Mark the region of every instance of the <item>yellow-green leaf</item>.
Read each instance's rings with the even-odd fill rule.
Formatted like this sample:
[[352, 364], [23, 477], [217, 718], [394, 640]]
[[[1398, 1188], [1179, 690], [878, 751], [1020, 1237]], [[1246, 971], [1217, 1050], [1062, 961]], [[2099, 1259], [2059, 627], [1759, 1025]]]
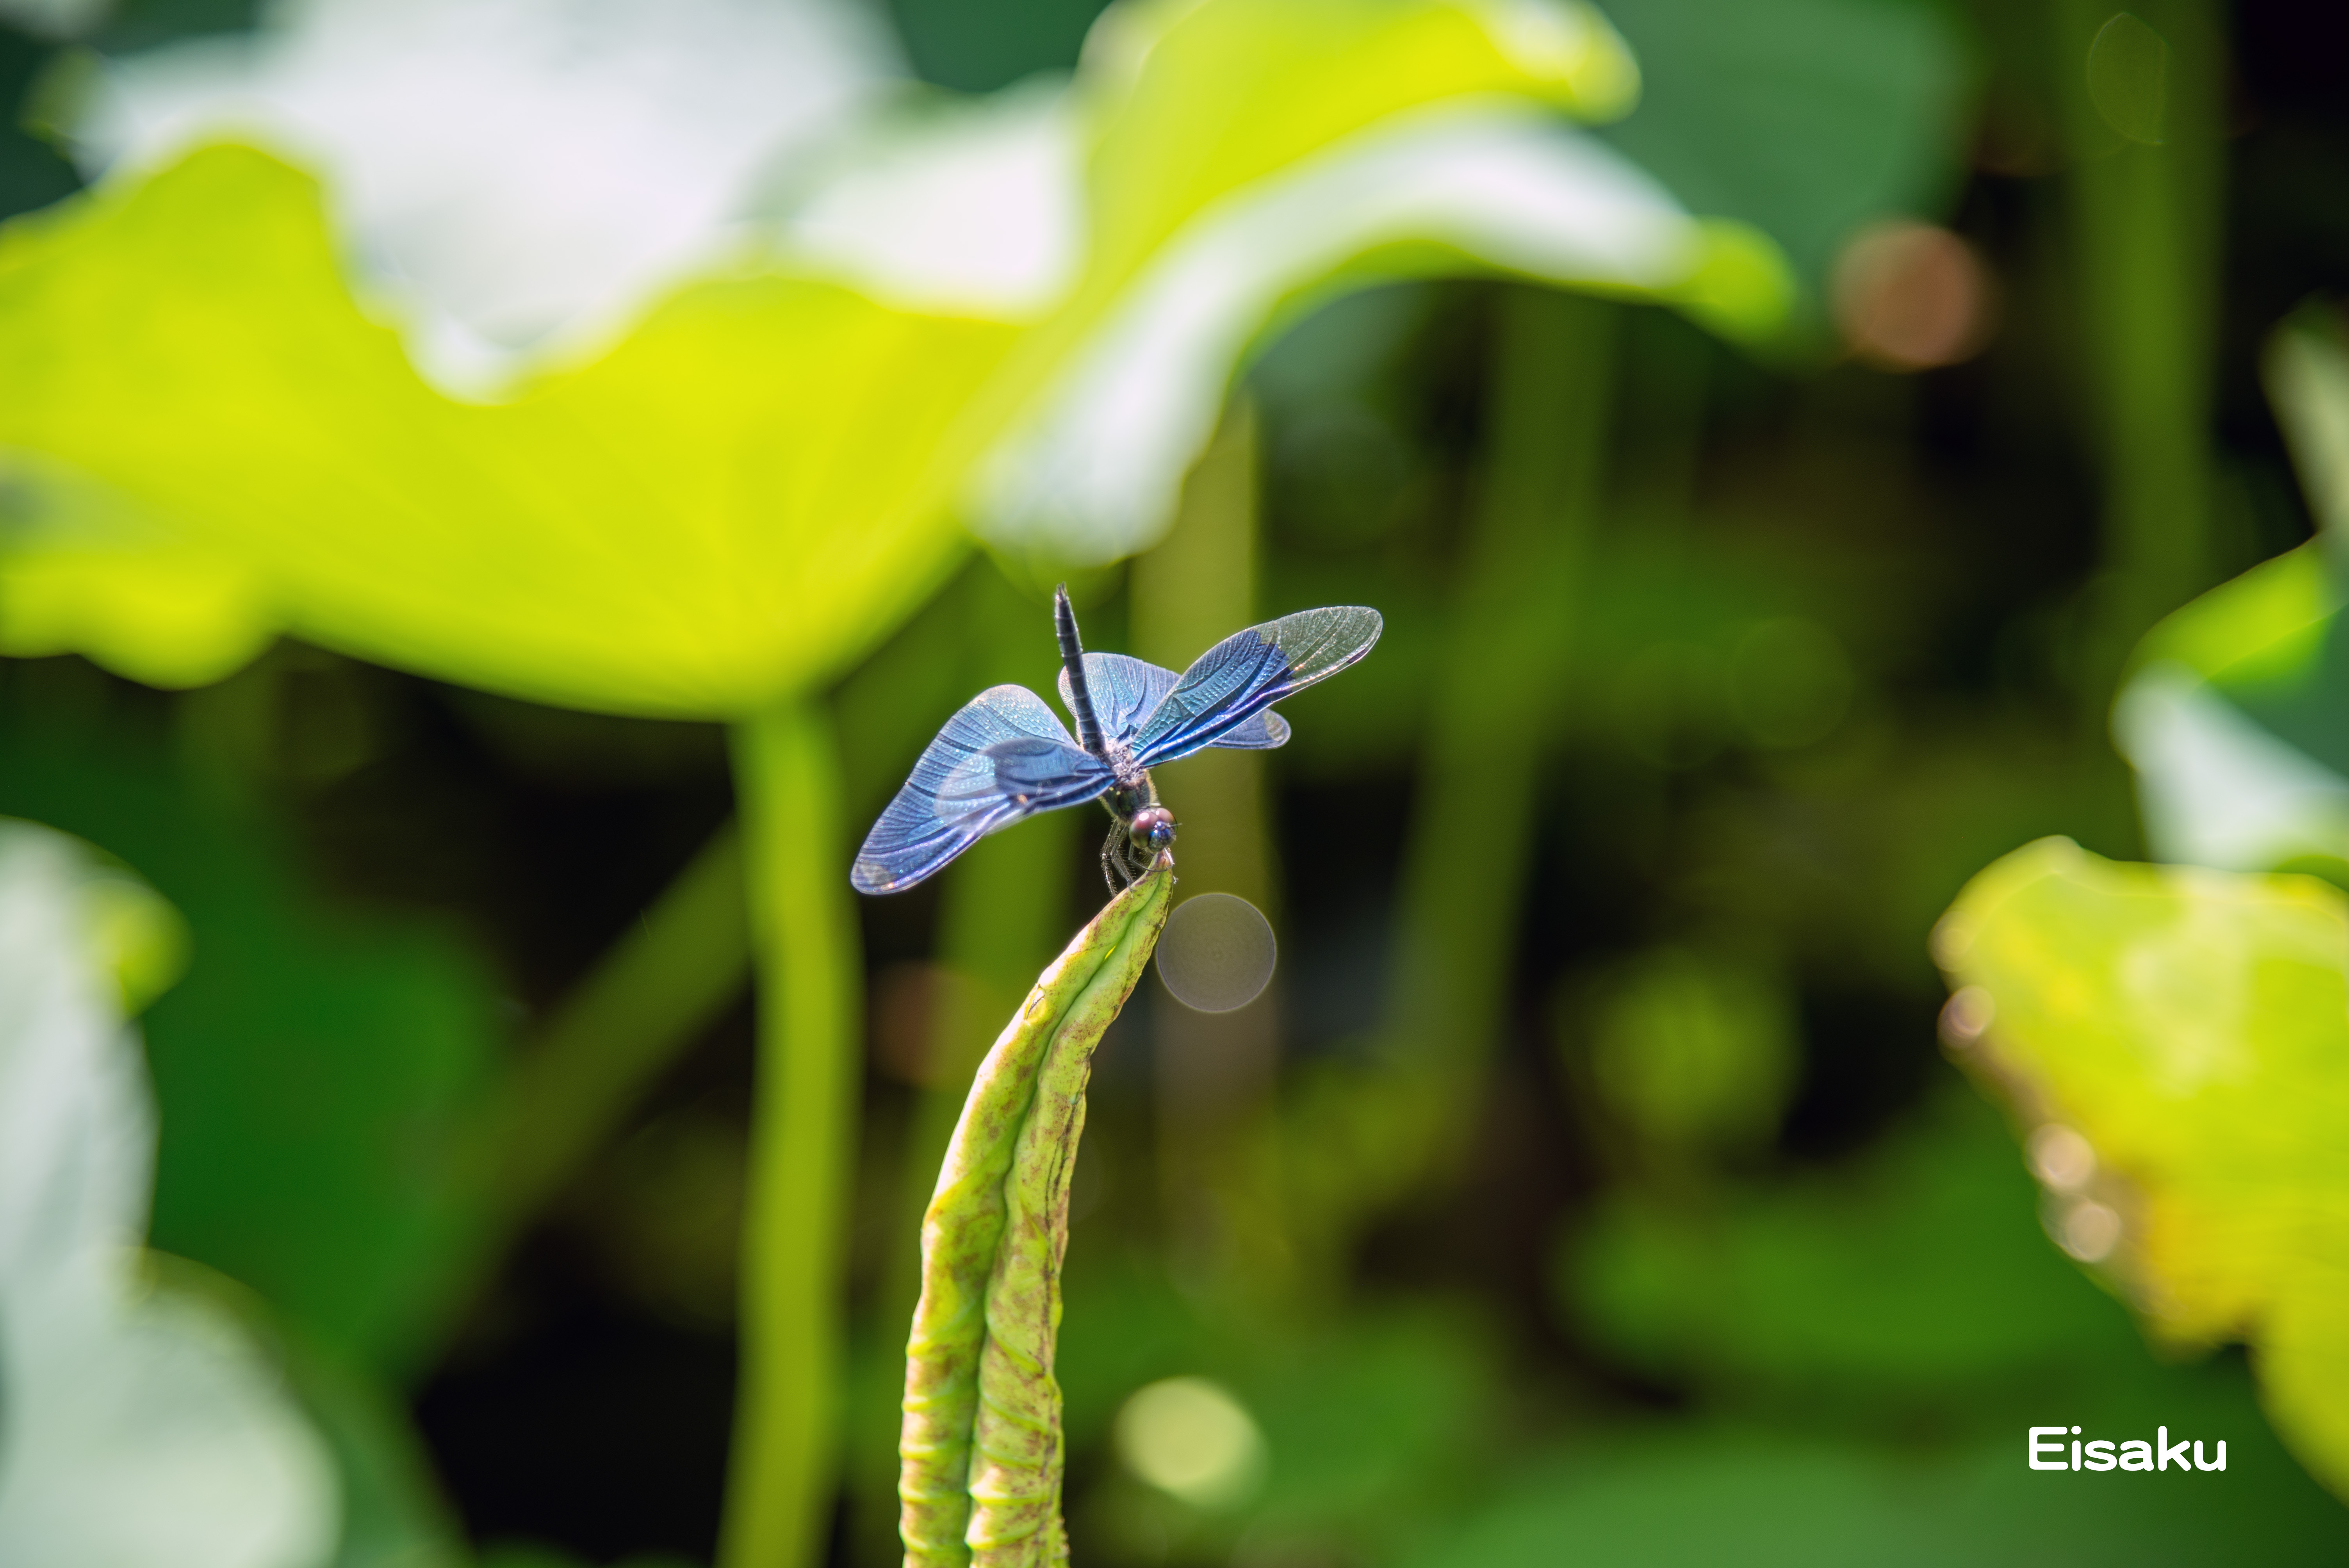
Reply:
[[1389, 115], [1446, 98], [1492, 92], [1528, 96], [1584, 119], [1606, 119], [1629, 109], [1638, 92], [1637, 67], [1611, 28], [1591, 7], [1561, 0], [1444, 0], [1441, 3], [1364, 4], [1360, 0], [1278, 0], [1271, 5], [1152, 0], [1114, 9], [1087, 45], [1096, 92], [1121, 93], [1100, 134], [1090, 171], [1096, 288], [1127, 274], [1164, 239], [1211, 201]]
[[[454, 401], [419, 378], [396, 333], [351, 294], [317, 184], [263, 153], [224, 145], [20, 223], [0, 237], [0, 448], [33, 460], [52, 496], [102, 495], [0, 531], [0, 649], [78, 650], [160, 685], [213, 679], [280, 630], [367, 658], [533, 700], [643, 715], [733, 718], [833, 674], [892, 629], [954, 562], [956, 510], [1013, 497], [998, 538], [1112, 555], [1147, 542], [1245, 348], [1278, 311], [1338, 277], [1352, 287], [1399, 273], [1491, 268], [1682, 304], [1699, 317], [1747, 331], [1784, 312], [1784, 271], [1766, 244], [1692, 221], [1658, 187], [1599, 148], [1541, 142], [1537, 119], [1619, 110], [1636, 87], [1629, 55], [1593, 10], [1544, 0], [1148, 0], [1106, 17], [1072, 92], [1087, 162], [1084, 263], [1067, 298], [1019, 325], [887, 304], [771, 258], [676, 294], [593, 363], [550, 369], [495, 406]], [[1516, 183], [1469, 191], [1448, 169], [1510, 159]], [[980, 480], [981, 459], [1018, 449], [1014, 484]], [[1058, 507], [1086, 514], [1056, 532], [1019, 521]], [[1257, 230], [1292, 209], [1310, 219], [1305, 238]], [[1389, 164], [1417, 172], [1412, 200]]]
[[2266, 562], [2193, 600], [2158, 624], [2140, 644], [2132, 659], [2137, 668], [2165, 661], [2178, 663], [2204, 677], [2240, 686], [2300, 677], [2313, 662], [2343, 600], [2324, 560], [2323, 542], [2312, 542]]
[[85, 650], [120, 673], [159, 687], [204, 685], [232, 674], [264, 649], [274, 628], [254, 572], [229, 555], [205, 550], [135, 510], [111, 490], [20, 456], [6, 465], [0, 512], [0, 654], [26, 658]]
[[1968, 885], [1936, 933], [1937, 957], [1961, 985], [1947, 1022], [1957, 1057], [2010, 1104], [2046, 1187], [2049, 1231], [2127, 1296], [2155, 1339], [2185, 1347], [2248, 1340], [2272, 1420], [2301, 1459], [2335, 1491], [2349, 1495], [2349, 898], [2316, 879], [2113, 863], [2047, 839], [1999, 861]]
[[[648, 714], [726, 717], [817, 674], [918, 600], [950, 558], [940, 490], [955, 471], [951, 426], [1013, 339], [1009, 327], [891, 312], [840, 287], [766, 276], [703, 284], [666, 304], [616, 352], [582, 370], [546, 377], [506, 406], [460, 405], [426, 387], [388, 329], [362, 321], [343, 282], [313, 181], [261, 153], [224, 146], [202, 152], [147, 183], [19, 225], [0, 246], [0, 443], [36, 449], [113, 488], [143, 511], [170, 519], [187, 546], [250, 572], [258, 605], [285, 629], [363, 656], [538, 700]], [[134, 670], [137, 639], [93, 644]]]

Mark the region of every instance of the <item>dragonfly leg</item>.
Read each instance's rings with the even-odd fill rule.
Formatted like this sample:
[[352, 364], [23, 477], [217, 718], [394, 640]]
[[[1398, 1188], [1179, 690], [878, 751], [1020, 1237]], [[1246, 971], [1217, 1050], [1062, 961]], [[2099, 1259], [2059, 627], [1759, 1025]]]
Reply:
[[1123, 822], [1115, 822], [1112, 826], [1102, 850], [1102, 863], [1105, 879], [1113, 894], [1131, 885], [1133, 879], [1126, 867], [1125, 851], [1130, 839]]

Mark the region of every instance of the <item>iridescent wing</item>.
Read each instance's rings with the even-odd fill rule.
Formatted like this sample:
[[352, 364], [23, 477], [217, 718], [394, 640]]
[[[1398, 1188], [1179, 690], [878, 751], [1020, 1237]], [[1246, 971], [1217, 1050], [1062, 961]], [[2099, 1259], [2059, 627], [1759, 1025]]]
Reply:
[[930, 877], [981, 837], [1036, 813], [1089, 800], [1106, 791], [1113, 780], [1108, 766], [1080, 749], [1043, 700], [1023, 687], [1008, 685], [989, 688], [957, 712], [925, 750], [907, 781], [877, 820], [859, 853], [851, 874], [854, 887], [874, 894], [903, 890]]
[[1278, 728], [1268, 731], [1285, 740], [1288, 727], [1265, 711], [1274, 703], [1362, 659], [1383, 629], [1381, 617], [1371, 608], [1340, 606], [1301, 612], [1234, 634], [1201, 655], [1155, 707], [1133, 740], [1138, 761], [1149, 768], [1212, 746], [1278, 744], [1247, 739], [1251, 722], [1261, 715]]
[[[1083, 655], [1088, 689], [1106, 739], [1129, 743], [1182, 679], [1174, 671], [1123, 655], [1088, 652]], [[1287, 743], [1289, 727], [1278, 715], [1263, 711], [1207, 744], [1236, 748], [1269, 749]], [[1064, 707], [1074, 713], [1074, 697], [1065, 668], [1059, 679], [1059, 693]]]
[[[1140, 659], [1115, 654], [1086, 652], [1083, 658], [1088, 690], [1106, 741], [1131, 741], [1142, 724], [1176, 686], [1180, 678], [1172, 671]], [[1075, 714], [1072, 687], [1065, 666], [1060, 674], [1058, 690], [1063, 707]]]

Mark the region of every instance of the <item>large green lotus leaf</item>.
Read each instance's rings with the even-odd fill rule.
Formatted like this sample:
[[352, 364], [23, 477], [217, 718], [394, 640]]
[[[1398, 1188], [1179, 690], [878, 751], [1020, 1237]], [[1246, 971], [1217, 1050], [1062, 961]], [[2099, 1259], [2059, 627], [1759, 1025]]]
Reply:
[[1359, 0], [1149, 1], [1109, 11], [1087, 42], [1088, 89], [1116, 98], [1102, 124], [1088, 175], [1092, 239], [1091, 285], [1096, 291], [1134, 270], [1158, 243], [1210, 202], [1386, 116], [1447, 98], [1502, 93], [1532, 97], [1584, 119], [1608, 119], [1627, 109], [1638, 93], [1638, 69], [1612, 29], [1588, 6], [1540, 0], [1445, 0], [1442, 3], [1365, 4]]
[[1761, 337], [1784, 324], [1792, 279], [1774, 243], [1748, 228], [1694, 218], [1646, 171], [1565, 122], [1619, 112], [1636, 91], [1637, 71], [1610, 29], [1587, 8], [1543, 4], [1363, 4], [1357, 0], [1283, 0], [1274, 4], [1145, 5], [1104, 15], [1079, 85], [1099, 126], [1086, 179], [1092, 238], [1089, 265], [1070, 304], [1040, 327], [1020, 357], [1035, 382], [971, 486], [973, 525], [997, 544], [1072, 561], [1104, 562], [1148, 546], [1170, 521], [1180, 477], [1206, 444], [1230, 377], [1255, 347], [1337, 294], [1403, 278], [1500, 273], [1603, 295], [1671, 304], [1726, 335]]
[[2337, 1491], [2349, 1491], [2349, 899], [2316, 879], [2109, 863], [2063, 840], [2044, 840], [1997, 861], [1967, 886], [1936, 934], [1937, 957], [1964, 986], [1951, 1014], [1961, 1060], [2004, 1094], [2019, 1120], [2057, 1152], [2040, 1161], [2050, 1186], [2050, 1224], [2076, 1254], [2097, 1259], [2156, 1339], [2187, 1346], [2248, 1339], [2271, 1418], [2305, 1463]]
[[1745, 229], [1693, 219], [1660, 186], [1609, 149], [1521, 100], [1417, 109], [1351, 136], [1217, 202], [1161, 245], [1059, 369], [1056, 381], [988, 458], [974, 486], [974, 522], [993, 540], [1014, 546], [1045, 544], [1063, 559], [1106, 562], [1148, 545], [1171, 521], [1181, 477], [1210, 438], [1229, 379], [1252, 349], [1306, 311], [1344, 291], [1405, 278], [1501, 272], [1585, 292], [1676, 304], [1713, 329], [1739, 336], [1773, 329], [1783, 320], [1791, 290], [1784, 264], [1767, 241]]
[[17, 452], [0, 469], [0, 651], [14, 656], [40, 656], [84, 649], [101, 650], [119, 673], [164, 687], [217, 680], [243, 666], [265, 646], [273, 629], [254, 573], [236, 561], [192, 543], [110, 491], [65, 469]]
[[[68, 501], [94, 484], [107, 503], [58, 505], [8, 531], [0, 558], [0, 649], [80, 648], [141, 679], [208, 680], [277, 628], [366, 657], [533, 699], [649, 716], [729, 717], [836, 670], [887, 632], [951, 564], [958, 538], [947, 524], [980, 458], [1131, 319], [1154, 255], [1282, 174], [1331, 148], [1443, 106], [1602, 112], [1628, 102], [1636, 75], [1614, 35], [1586, 7], [1454, 0], [1209, 0], [1133, 7], [1109, 16], [1076, 86], [1091, 150], [1088, 264], [1070, 298], [1026, 327], [885, 306], [843, 286], [769, 271], [695, 285], [657, 308], [605, 358], [543, 377], [497, 407], [451, 402], [414, 376], [392, 331], [368, 321], [346, 287], [314, 184], [255, 151], [213, 147], [137, 187], [83, 200], [21, 226], [0, 243], [0, 445], [40, 456], [35, 478]], [[1459, 237], [1460, 216], [1373, 222], [1329, 253], [1281, 257], [1276, 277], [1218, 305], [1207, 356], [1228, 367], [1264, 313], [1365, 253], [1435, 242], [1408, 271], [1492, 265], [1731, 311], [1776, 298], [1772, 259], [1719, 244], [1649, 182], [1570, 150], [1542, 158], [1535, 182], [1569, 208], [1599, 192], [1606, 213], [1499, 259]], [[1180, 475], [1172, 448], [1142, 485]]]
[[[644, 714], [722, 717], [821, 671], [916, 602], [951, 556], [938, 487], [952, 469], [948, 428], [1014, 337], [1009, 327], [892, 312], [836, 286], [765, 277], [704, 284], [673, 298], [608, 356], [579, 371], [550, 376], [502, 407], [457, 404], [419, 380], [391, 332], [363, 318], [344, 283], [313, 181], [261, 153], [225, 146], [204, 150], [136, 189], [106, 193], [17, 226], [0, 245], [0, 442], [36, 450], [110, 487], [185, 543], [250, 572], [252, 601], [283, 628], [362, 656], [537, 700]], [[198, 639], [176, 667], [169, 625], [93, 614], [81, 625], [91, 651], [150, 678], [216, 675], [222, 634]], [[66, 571], [34, 535], [30, 571]], [[87, 532], [60, 532], [87, 555]]]

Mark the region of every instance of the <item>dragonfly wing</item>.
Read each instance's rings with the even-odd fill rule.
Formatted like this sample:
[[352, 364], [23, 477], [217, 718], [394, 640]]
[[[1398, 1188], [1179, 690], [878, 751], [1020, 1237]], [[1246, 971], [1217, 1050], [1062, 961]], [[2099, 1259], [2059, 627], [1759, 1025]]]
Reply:
[[869, 833], [852, 871], [852, 883], [862, 892], [902, 891], [934, 874], [983, 836], [1038, 812], [1090, 800], [1108, 789], [1113, 779], [1108, 767], [1078, 748], [1042, 698], [1018, 686], [999, 686], [981, 694], [953, 717], [926, 748], [909, 778]]
[[1268, 709], [1258, 713], [1222, 735], [1209, 744], [1218, 748], [1250, 749], [1273, 749], [1285, 745], [1290, 737], [1290, 727], [1280, 716]]
[[[1142, 660], [1116, 654], [1087, 652], [1083, 656], [1088, 690], [1105, 738], [1112, 741], [1131, 741], [1144, 721], [1178, 683], [1176, 673]], [[1074, 713], [1073, 695], [1065, 667], [1060, 676], [1059, 691], [1064, 707]]]
[[1340, 606], [1301, 612], [1234, 634], [1200, 655], [1151, 715], [1133, 742], [1138, 759], [1148, 768], [1212, 745], [1235, 743], [1229, 738], [1274, 703], [1361, 660], [1371, 649], [1383, 627], [1381, 615], [1368, 607]]

